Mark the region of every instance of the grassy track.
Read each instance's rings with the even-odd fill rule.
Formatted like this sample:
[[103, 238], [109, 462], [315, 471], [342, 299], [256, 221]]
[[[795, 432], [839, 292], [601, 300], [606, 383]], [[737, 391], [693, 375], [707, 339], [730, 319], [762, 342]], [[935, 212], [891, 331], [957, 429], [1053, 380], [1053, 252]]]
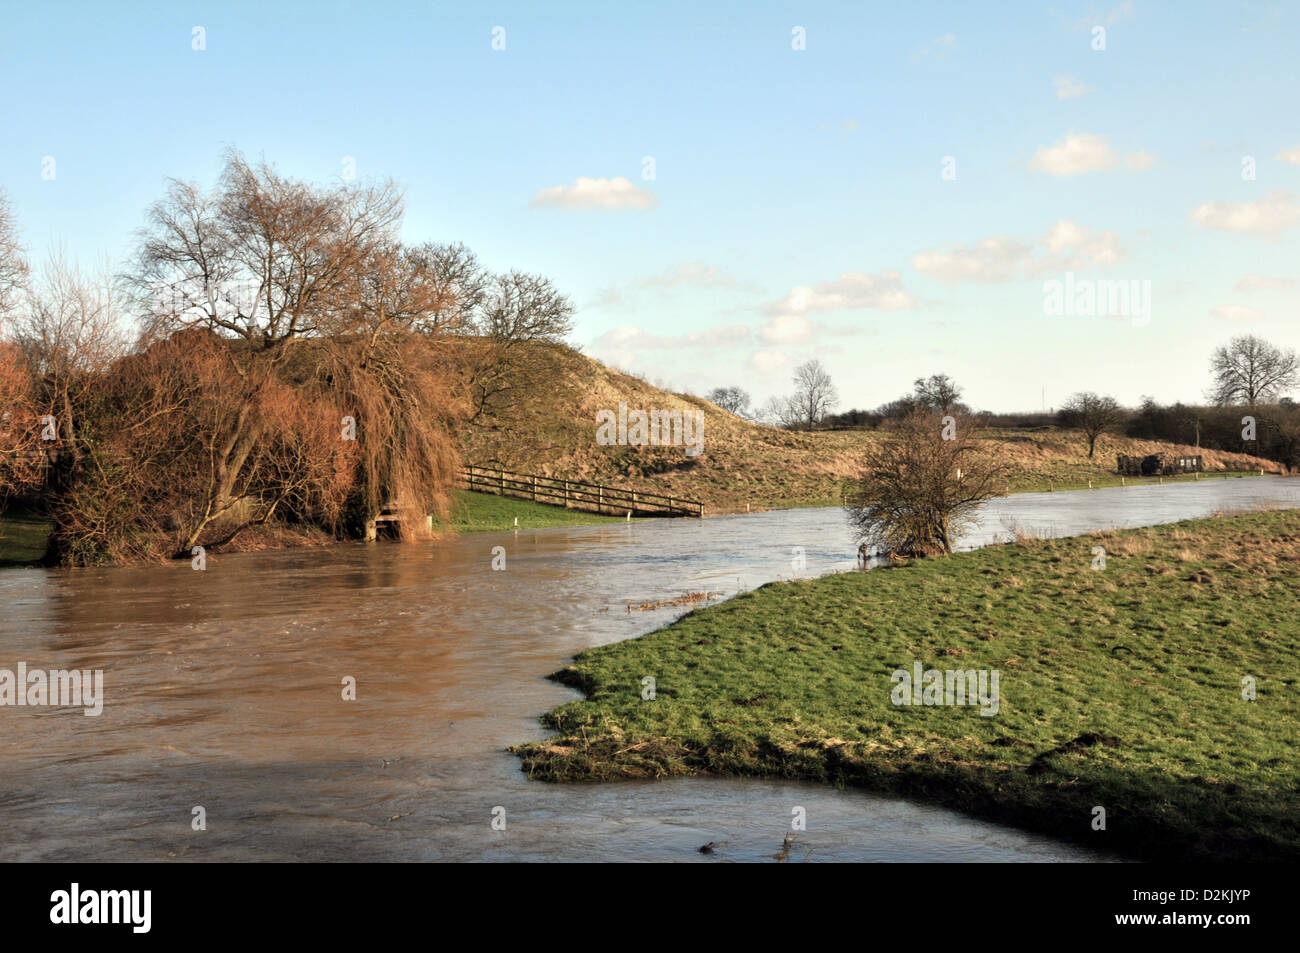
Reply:
[[517, 529], [530, 529], [592, 524], [624, 521], [624, 517], [606, 516], [489, 494], [457, 491], [454, 496], [449, 528], [459, 533], [508, 530], [516, 528], [515, 519], [518, 519]]

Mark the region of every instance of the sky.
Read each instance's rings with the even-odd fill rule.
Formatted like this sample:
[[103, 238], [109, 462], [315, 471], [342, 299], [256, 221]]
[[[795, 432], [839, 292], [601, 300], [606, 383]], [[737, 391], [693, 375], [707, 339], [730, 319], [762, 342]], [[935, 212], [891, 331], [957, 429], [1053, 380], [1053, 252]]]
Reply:
[[546, 274], [577, 306], [572, 342], [589, 355], [682, 392], [741, 385], [759, 402], [790, 391], [793, 368], [815, 357], [832, 373], [843, 408], [876, 406], [909, 390], [915, 377], [949, 373], [975, 408], [1009, 411], [1057, 407], [1075, 390], [1109, 393], [1125, 403], [1203, 399], [1212, 349], [1241, 333], [1300, 348], [1300, 3], [1214, 2], [1022, 3], [531, 3], [224, 2], [7, 4], [0, 29], [0, 179], [36, 261], [58, 246], [82, 262], [126, 262], [148, 207], [174, 178], [212, 185], [230, 147], [314, 183], [393, 178], [406, 188], [405, 240], [464, 241], [489, 267]]

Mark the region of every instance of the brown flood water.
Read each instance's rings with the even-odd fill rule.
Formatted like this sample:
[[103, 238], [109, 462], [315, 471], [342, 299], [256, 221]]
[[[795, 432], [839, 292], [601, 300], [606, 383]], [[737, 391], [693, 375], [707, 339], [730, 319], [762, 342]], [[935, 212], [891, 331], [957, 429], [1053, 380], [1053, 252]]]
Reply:
[[[0, 574], [0, 667], [103, 669], [106, 698], [102, 715], [88, 718], [78, 709], [0, 707], [0, 860], [768, 860], [779, 849], [796, 805], [808, 813], [790, 860], [1094, 860], [1106, 856], [908, 801], [802, 783], [721, 779], [564, 785], [528, 781], [506, 745], [545, 736], [537, 715], [575, 695], [544, 678], [583, 648], [634, 637], [670, 621], [683, 609], [628, 613], [624, 606], [707, 589], [730, 595], [791, 574], [792, 547], [804, 547], [808, 576], [854, 567], [853, 545], [839, 510], [817, 509], [691, 520], [475, 535], [429, 545], [353, 544], [318, 550], [210, 557], [205, 573], [177, 566], [102, 570], [12, 570]], [[967, 547], [1004, 535], [1008, 519], [1040, 532], [1067, 535], [1096, 528], [1165, 522], [1263, 502], [1300, 506], [1300, 484], [1270, 478], [1019, 496], [994, 503]], [[355, 676], [358, 699], [341, 701], [342, 677]], [[492, 549], [506, 547], [508, 570], [491, 571]], [[190, 829], [195, 805], [206, 810], [207, 831]], [[712, 858], [695, 852], [707, 841], [726, 842]], [[495, 807], [505, 807], [506, 830], [491, 829]]]

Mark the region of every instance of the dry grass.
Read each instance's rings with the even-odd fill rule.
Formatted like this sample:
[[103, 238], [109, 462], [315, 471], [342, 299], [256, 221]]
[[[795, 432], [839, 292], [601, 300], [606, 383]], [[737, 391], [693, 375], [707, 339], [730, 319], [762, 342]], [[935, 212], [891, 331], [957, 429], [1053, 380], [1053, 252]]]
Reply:
[[[479, 428], [467, 435], [461, 453], [467, 462], [701, 500], [711, 513], [842, 503], [845, 483], [861, 474], [863, 454], [889, 437], [881, 431], [839, 431], [797, 433], [754, 424], [697, 397], [669, 393], [577, 353], [557, 349], [557, 367], [540, 398], [508, 426]], [[1144, 455], [1152, 453], [1201, 454], [1210, 471], [1277, 470], [1275, 463], [1255, 457], [1104, 435], [1090, 461], [1081, 433], [1061, 430], [998, 430], [988, 434], [997, 458], [1013, 468], [1012, 491], [1087, 486], [1089, 481], [1114, 481], [1115, 454]], [[616, 410], [621, 400], [631, 409], [703, 410], [703, 454], [690, 459], [680, 447], [597, 446], [595, 417], [598, 410]]]

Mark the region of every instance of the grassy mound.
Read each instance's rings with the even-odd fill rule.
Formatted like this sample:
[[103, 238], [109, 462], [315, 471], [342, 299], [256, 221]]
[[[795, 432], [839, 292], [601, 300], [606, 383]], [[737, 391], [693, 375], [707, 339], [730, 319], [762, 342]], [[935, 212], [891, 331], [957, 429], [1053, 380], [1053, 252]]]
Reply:
[[[887, 436], [881, 431], [792, 432], [749, 422], [695, 396], [669, 393], [564, 347], [551, 347], [548, 357], [551, 366], [544, 386], [529, 389], [527, 400], [512, 404], [513, 417], [470, 430], [463, 438], [462, 455], [467, 463], [604, 484], [703, 501], [709, 513], [841, 504], [843, 482], [861, 474], [863, 453]], [[1053, 429], [997, 430], [988, 433], [998, 452], [1015, 470], [1012, 491], [1078, 488], [1120, 484], [1114, 473], [1116, 453], [1144, 456], [1150, 454], [1202, 455], [1208, 470], [1220, 472], [1254, 472], [1279, 469], [1277, 464], [1257, 457], [1105, 435], [1099, 439], [1094, 458], [1087, 458], [1085, 438], [1078, 431]], [[601, 410], [616, 411], [621, 401], [631, 410], [703, 410], [703, 453], [692, 459], [679, 447], [600, 446], [596, 441], [596, 413]]]

